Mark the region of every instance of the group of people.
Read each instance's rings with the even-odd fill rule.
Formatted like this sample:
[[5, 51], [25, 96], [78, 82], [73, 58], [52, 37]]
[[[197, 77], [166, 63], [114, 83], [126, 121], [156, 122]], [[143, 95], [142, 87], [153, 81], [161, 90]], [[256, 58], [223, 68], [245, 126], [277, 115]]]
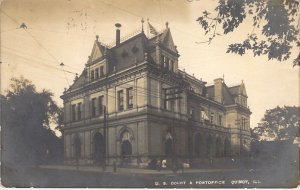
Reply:
[[170, 169], [175, 172], [177, 172], [180, 168], [183, 174], [184, 168], [184, 162], [181, 161], [177, 159], [157, 159], [155, 158], [151, 160], [148, 166], [149, 169], [155, 169], [159, 171], [166, 169]]

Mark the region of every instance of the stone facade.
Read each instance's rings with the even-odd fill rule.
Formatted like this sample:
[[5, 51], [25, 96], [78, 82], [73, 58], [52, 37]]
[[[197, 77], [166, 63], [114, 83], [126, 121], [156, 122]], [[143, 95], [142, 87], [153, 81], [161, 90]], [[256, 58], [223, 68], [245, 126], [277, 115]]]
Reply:
[[[244, 83], [233, 87], [228, 87], [222, 79], [216, 79], [213, 86], [206, 86], [206, 82], [198, 79], [178, 69], [178, 59], [179, 55], [172, 39], [170, 30], [167, 26], [164, 31], [152, 37], [147, 37], [142, 31], [126, 40], [119, 41], [112, 47], [107, 47], [96, 39], [90, 56], [81, 75], [75, 79], [71, 87], [65, 91], [61, 97], [64, 101], [64, 126], [63, 131], [65, 164], [72, 164], [78, 163], [84, 165], [102, 163], [111, 164], [115, 161], [122, 164], [135, 165], [149, 162], [153, 158], [161, 158], [176, 157], [188, 160], [214, 158], [221, 158], [241, 155], [248, 152], [250, 148], [250, 111], [247, 105], [247, 96]], [[117, 39], [120, 39], [120, 32], [117, 32]]]

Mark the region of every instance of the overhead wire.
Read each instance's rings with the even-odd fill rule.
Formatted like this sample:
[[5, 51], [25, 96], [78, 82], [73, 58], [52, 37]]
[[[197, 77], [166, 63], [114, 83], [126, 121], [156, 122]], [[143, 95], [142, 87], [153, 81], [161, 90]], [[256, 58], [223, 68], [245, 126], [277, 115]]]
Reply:
[[[24, 28], [23, 29], [37, 44], [51, 57], [59, 64], [60, 64], [58, 60], [57, 60], [55, 56], [51, 55], [53, 54], [51, 53], [33, 36], [29, 31]], [[20, 25], [21, 24], [12, 17], [5, 12], [1, 9], [0, 10], [4, 15], [5, 15], [11, 20], [17, 24], [19, 27]], [[64, 73], [67, 84], [70, 85], [67, 77], [64, 68], [62, 68]]]
[[[8, 48], [4, 46], [2, 46], [6, 52], [7, 52], [26, 59], [30, 61], [34, 61], [40, 63], [39, 65], [42, 65], [48, 68], [54, 69], [60, 71], [62, 70], [60, 68], [53, 65], [52, 65], [45, 63], [50, 61], [42, 58], [27, 54], [23, 52], [18, 51]], [[73, 74], [77, 74], [76, 73], [71, 71], [65, 70], [65, 72]]]

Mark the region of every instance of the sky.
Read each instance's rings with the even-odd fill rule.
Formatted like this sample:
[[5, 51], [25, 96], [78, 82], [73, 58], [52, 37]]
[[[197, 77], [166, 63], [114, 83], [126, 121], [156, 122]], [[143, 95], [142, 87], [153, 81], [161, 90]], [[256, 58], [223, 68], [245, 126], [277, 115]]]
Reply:
[[[179, 61], [179, 68], [210, 84], [217, 78], [224, 77], [225, 83], [229, 86], [237, 85], [244, 81], [248, 97], [248, 104], [252, 112], [250, 124], [253, 129], [263, 117], [266, 110], [277, 106], [294, 105], [299, 106], [299, 68], [292, 66], [292, 59], [283, 62], [275, 61], [269, 61], [266, 56], [255, 57], [249, 52], [243, 56], [232, 54], [227, 54], [226, 50], [229, 44], [235, 42], [242, 42], [252, 28], [249, 18], [235, 31], [227, 35], [219, 36], [213, 40], [211, 44], [197, 43], [209, 40], [196, 20], [204, 10], [212, 11], [216, 5], [218, 1], [214, 0], [143, 0], [130, 0], [126, 1], [120, 0], [88, 0], [84, 1], [76, 0], [6, 0], [1, 3], [1, 88], [3, 94], [8, 87], [10, 78], [23, 76], [33, 82], [39, 90], [44, 89], [50, 89], [54, 94], [55, 101], [62, 107], [60, 96], [65, 88], [72, 84], [76, 73], [80, 74], [91, 52], [96, 35], [99, 35], [99, 40], [104, 43], [109, 44], [115, 40], [115, 23], [122, 23], [121, 36], [129, 35], [142, 27], [141, 20], [149, 21], [157, 30], [165, 29], [165, 23], [168, 21], [175, 45], [177, 45], [180, 56]], [[26, 25], [28, 29], [19, 29], [22, 22]], [[64, 72], [60, 66], [63, 61], [65, 70], [70, 72]], [[296, 55], [298, 51], [295, 47], [291, 55]]]

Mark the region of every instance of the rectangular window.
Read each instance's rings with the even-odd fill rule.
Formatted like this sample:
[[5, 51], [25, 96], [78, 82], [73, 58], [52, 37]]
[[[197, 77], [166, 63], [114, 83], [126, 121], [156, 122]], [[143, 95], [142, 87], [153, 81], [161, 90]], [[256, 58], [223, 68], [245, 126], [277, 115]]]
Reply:
[[210, 119], [210, 123], [212, 123], [213, 125], [214, 117], [214, 113], [211, 113]]
[[99, 79], [99, 68], [96, 68], [95, 71], [95, 78], [98, 79]]
[[165, 58], [165, 67], [168, 71], [169, 69], [169, 59], [167, 58]]
[[242, 118], [242, 129], [245, 129], [246, 127], [246, 118]]
[[95, 117], [96, 115], [96, 98], [93, 98], [91, 102], [91, 113], [92, 117]]
[[99, 111], [99, 115], [103, 115], [104, 105], [103, 107], [104, 96], [99, 96], [98, 99]]
[[124, 97], [123, 90], [119, 90], [121, 91], [118, 91], [118, 109], [119, 111], [123, 111], [124, 109]]
[[222, 126], [222, 115], [219, 115], [219, 126]]
[[128, 109], [133, 108], [133, 88], [131, 87], [132, 88], [128, 88], [127, 91], [127, 107]]
[[167, 109], [167, 100], [166, 102], [167, 97], [166, 93], [167, 93], [166, 89], [163, 89], [163, 109]]
[[174, 72], [174, 61], [170, 61], [170, 71]]
[[101, 66], [100, 69], [100, 78], [104, 77], [104, 66]]
[[77, 106], [77, 120], [81, 120], [81, 116], [82, 110], [81, 109], [82, 103], [78, 103]]
[[75, 121], [76, 119], [76, 104], [72, 105], [71, 107], [72, 111], [71, 109], [72, 118], [72, 121]]
[[91, 70], [91, 81], [95, 80], [94, 79], [94, 70]]
[[195, 113], [193, 112], [195, 112], [194, 108], [190, 108], [190, 119], [194, 120], [195, 118]]

